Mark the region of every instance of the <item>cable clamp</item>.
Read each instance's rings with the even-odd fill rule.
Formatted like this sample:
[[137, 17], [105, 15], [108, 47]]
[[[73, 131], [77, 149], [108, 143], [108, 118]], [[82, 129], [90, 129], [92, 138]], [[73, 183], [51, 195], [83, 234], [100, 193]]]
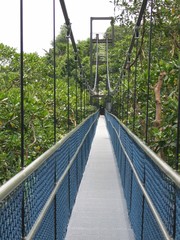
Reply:
[[139, 29], [140, 27], [139, 26], [135, 26], [135, 31], [134, 29], [135, 33], [135, 37], [136, 39], [139, 38]]
[[71, 31], [72, 31], [71, 27], [71, 23], [68, 25], [66, 25], [67, 33], [66, 38], [70, 38]]
[[128, 52], [127, 55], [127, 64], [130, 64], [130, 61], [131, 53]]

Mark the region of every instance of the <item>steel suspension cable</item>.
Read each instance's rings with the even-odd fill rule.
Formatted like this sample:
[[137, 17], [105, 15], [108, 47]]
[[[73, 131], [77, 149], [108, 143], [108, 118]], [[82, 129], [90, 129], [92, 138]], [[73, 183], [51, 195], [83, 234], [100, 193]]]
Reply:
[[[83, 118], [82, 117], [82, 103], [83, 105], [82, 100], [82, 92], [83, 90], [81, 85], [80, 92], [80, 106], [81, 118], [81, 122]], [[81, 80], [82, 80], [82, 79], [81, 78]]]
[[[71, 24], [67, 11], [66, 6], [64, 0], [59, 0], [59, 2], [60, 2], [63, 13], [65, 20], [66, 26], [71, 26]], [[78, 51], [75, 41], [72, 29], [69, 34], [69, 38], [71, 39], [72, 45], [73, 48], [75, 53], [78, 53]], [[78, 65], [79, 63], [79, 65], [81, 69], [81, 61], [79, 55], [77, 55]]]
[[[136, 114], [136, 99], [137, 83], [137, 69], [138, 63], [137, 65], [138, 61], [138, 57], [135, 64], [135, 69], [134, 84], [134, 95], [133, 99], [134, 97], [133, 102], [133, 132], [135, 132], [135, 128]], [[136, 28], [136, 55], [138, 52], [138, 44], [139, 34], [139, 30], [140, 29]]]
[[84, 84], [84, 119], [86, 115], [86, 89]]
[[[56, 42], [55, 33], [56, 35], [55, 28], [55, 23], [56, 25], [55, 16], [56, 18], [55, 11], [56, 6], [55, 4], [55, 0], [53, 0], [53, 70], [54, 86], [54, 90], [53, 88], [54, 94], [54, 145], [56, 142], [56, 125], [57, 121], [56, 117]], [[57, 206], [57, 199], [55, 195], [54, 200], [54, 232], [55, 240], [57, 239]], [[55, 161], [54, 168], [54, 186], [56, 186], [57, 182], [57, 175], [56, 177], [57, 169], [57, 161]]]
[[106, 35], [106, 73], [107, 79], [108, 93], [111, 93], [113, 90], [112, 91], [110, 81], [109, 74], [109, 67], [108, 52], [108, 38]]
[[132, 51], [136, 41], [136, 29], [140, 27], [141, 21], [147, 5], [148, 0], [143, 0], [140, 10], [137, 21], [136, 21], [134, 34], [133, 34], [129, 48], [127, 52], [128, 52], [128, 54], [125, 59], [122, 69], [121, 74], [120, 72], [119, 80], [116, 85], [111, 94], [113, 95], [118, 91], [118, 87], [120, 83], [120, 80], [123, 76], [125, 68], [126, 70], [128, 59], [128, 55], [131, 54]]
[[[123, 102], [124, 100], [124, 95], [123, 97], [124, 93], [124, 91], [125, 85], [124, 87], [123, 81], [125, 78], [125, 70], [123, 76], [121, 80], [122, 84], [122, 100]], [[122, 101], [122, 121], [123, 121], [124, 117], [124, 104]]]
[[180, 56], [179, 58], [179, 70], [178, 85], [178, 115], [177, 130], [177, 136], [176, 151], [176, 157], [175, 168], [178, 172], [179, 168], [179, 159], [180, 155], [179, 157], [180, 153]]
[[96, 37], [96, 70], [95, 77], [94, 86], [92, 90], [91, 89], [92, 93], [96, 93], [95, 92], [97, 89], [98, 73], [98, 62], [99, 56], [98, 41], [98, 37]]
[[83, 115], [82, 119], [85, 118], [85, 85], [84, 78], [83, 65], [82, 68], [82, 75], [81, 73], [82, 79], [82, 117]]
[[122, 121], [122, 79], [120, 79], [121, 83], [120, 81], [119, 88], [119, 95], [120, 107], [120, 111], [119, 109], [120, 113], [119, 111], [120, 115], [121, 118], [120, 118]]
[[119, 85], [118, 90], [118, 102], [119, 100], [118, 109], [118, 116], [120, 119], [121, 107], [121, 100], [120, 89], [121, 85]]
[[21, 104], [21, 167], [22, 171], [24, 167], [24, 52], [23, 47], [24, 49], [23, 36], [23, 0], [20, 0], [20, 86]]
[[130, 93], [130, 54], [128, 54], [128, 60], [127, 65], [128, 63], [127, 67], [128, 75], [128, 82], [127, 97], [127, 123], [128, 125], [129, 115], [129, 107]]
[[151, 73], [151, 62], [152, 56], [151, 58], [152, 46], [152, 32], [153, 20], [152, 16], [153, 6], [153, 0], [151, 0], [150, 5], [150, 22], [149, 39], [149, 45], [148, 49], [149, 47], [148, 62], [148, 71], [147, 88], [147, 95], [146, 112], [146, 127], [145, 136], [146, 134], [145, 139], [146, 143], [148, 143], [148, 133], [149, 117], [149, 95], [150, 89]]
[[[66, 65], [67, 69], [67, 121], [68, 133], [70, 130], [70, 66], [69, 55], [70, 57], [69, 48], [70, 48], [69, 43], [71, 29], [71, 25], [66, 25], [67, 27], [67, 33], [66, 37], [67, 45], [67, 58], [66, 62], [67, 66]], [[68, 192], [70, 192], [70, 172], [68, 172]], [[70, 161], [70, 150], [69, 152], [70, 146], [68, 142], [68, 154], [67, 152], [68, 158], [68, 164]], [[70, 210], [70, 194], [68, 194], [68, 206]]]
[[[180, 58], [179, 56], [178, 77], [178, 106], [177, 113], [178, 111], [177, 124], [177, 134], [176, 147], [176, 151], [175, 168], [178, 173], [179, 167], [179, 161], [180, 147], [179, 143], [180, 139]], [[175, 195], [174, 196], [175, 200], [174, 209], [174, 221], [173, 238], [175, 238], [176, 234], [176, 227], [177, 229], [176, 223], [177, 209], [176, 205], [177, 199]]]
[[78, 121], [78, 67], [77, 54], [75, 55], [76, 69], [76, 124]]
[[[77, 54], [77, 58], [78, 64], [81, 70], [82, 67], [81, 60], [78, 54], [78, 51], [76, 43], [74, 37], [72, 29], [71, 30], [69, 34], [69, 38], [71, 39], [72, 46], [74, 50], [75, 54]], [[61, 6], [65, 21], [66, 25], [67, 26], [71, 26], [70, 18], [69, 18], [66, 7], [65, 2], [64, 0], [59, 0]], [[91, 94], [94, 94], [94, 91], [93, 93], [91, 88], [87, 83], [87, 88]], [[78, 83], [81, 85], [81, 82]]]
[[[21, 104], [20, 102], [21, 108], [21, 118], [20, 116], [21, 121], [20, 126], [21, 124], [21, 170], [25, 169], [24, 168], [24, 128], [24, 43], [23, 24], [23, 0], [20, 0], [20, 98]], [[21, 205], [22, 203], [21, 209], [22, 227], [21, 231], [22, 237], [23, 240], [25, 236], [25, 205], [24, 201], [25, 197], [24, 188], [21, 190], [23, 191], [22, 196], [22, 200]]]
[[70, 67], [69, 54], [70, 56], [69, 49], [69, 41], [71, 29], [70, 25], [68, 25], [67, 28], [67, 37], [66, 35], [67, 43], [67, 117], [68, 133], [70, 129]]
[[53, 68], [54, 84], [54, 143], [56, 143], [56, 126], [57, 122], [56, 115], [56, 42], [55, 33], [56, 35], [55, 28], [55, 16], [56, 18], [55, 13], [55, 0], [53, 0], [53, 49], [54, 47], [53, 56]]

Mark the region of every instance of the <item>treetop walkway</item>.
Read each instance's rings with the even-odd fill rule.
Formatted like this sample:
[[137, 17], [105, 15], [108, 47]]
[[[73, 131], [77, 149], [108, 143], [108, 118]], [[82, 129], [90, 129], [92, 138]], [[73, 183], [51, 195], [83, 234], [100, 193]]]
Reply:
[[77, 197], [68, 226], [67, 234], [65, 240], [81, 240], [87, 239], [91, 240], [93, 239], [114, 240], [116, 239], [131, 240], [135, 239], [132, 231], [127, 212], [127, 208], [117, 167], [117, 165], [111, 144], [109, 135], [107, 131], [105, 120], [103, 115], [101, 115], [98, 121], [96, 133], [92, 145], [88, 161], [78, 193]]
[[[60, 0], [67, 28], [67, 113], [67, 127], [68, 133], [58, 142], [56, 138], [57, 123], [56, 67], [55, 28], [55, 1], [53, 1], [53, 32], [54, 38], [53, 63], [54, 79], [53, 92], [53, 118], [54, 145], [26, 167], [24, 159], [25, 154], [24, 139], [25, 126], [24, 109], [24, 86], [23, 17], [23, 0], [20, 0], [20, 27], [21, 31], [20, 46], [20, 98], [21, 152], [21, 171], [0, 187], [0, 240], [96, 240], [180, 240], [180, 177], [178, 173], [180, 149], [180, 93], [177, 101], [178, 113], [176, 121], [177, 129], [176, 138], [177, 158], [174, 163], [176, 171], [154, 153], [148, 146], [149, 108], [149, 101], [151, 62], [152, 25], [153, 1], [143, 0], [137, 19], [128, 51], [125, 55], [124, 66], [120, 69], [119, 80], [114, 82], [112, 87], [109, 74], [108, 55], [108, 43], [113, 43], [113, 39], [105, 37], [102, 41], [97, 34], [96, 39], [92, 39], [92, 31], [90, 41], [90, 49], [96, 49], [95, 53], [90, 52], [90, 69], [89, 73], [90, 79], [87, 81], [83, 79], [83, 69], [64, 1]], [[136, 122], [137, 104], [137, 63], [142, 46], [138, 48], [139, 30], [142, 18], [146, 19], [145, 12], [146, 8], [149, 19], [148, 31], [149, 35], [148, 41], [147, 68], [146, 73], [147, 77], [146, 88], [143, 93], [146, 97], [146, 114], [144, 114], [144, 142], [134, 134]], [[78, 102], [77, 89], [79, 84], [81, 97], [80, 101], [81, 123], [70, 131], [70, 73], [69, 42], [70, 38], [75, 55], [76, 75], [78, 68], [81, 78], [76, 80], [76, 111]], [[99, 102], [103, 96], [99, 90], [98, 65], [105, 59], [100, 59], [98, 48], [99, 43], [106, 43], [106, 71], [107, 69], [105, 108], [99, 108]], [[86, 95], [86, 91], [98, 102], [91, 115], [83, 119], [82, 105], [84, 105], [84, 114], [86, 105], [86, 97], [82, 101], [82, 94]], [[110, 98], [119, 93], [114, 106], [115, 112], [122, 111], [118, 119], [117, 114], [112, 114]], [[130, 82], [130, 70], [133, 65], [134, 71], [134, 80]], [[136, 50], [132, 64], [130, 59], [134, 46]], [[91, 85], [92, 81], [93, 69], [95, 69], [95, 79], [93, 88]], [[134, 88], [131, 97], [131, 107], [129, 103], [131, 89]], [[143, 43], [144, 31], [143, 27], [141, 43]], [[121, 81], [128, 72], [126, 81]], [[160, 122], [161, 118], [157, 118], [155, 122]], [[132, 125], [133, 133], [128, 127]], [[129, 123], [130, 112], [132, 119]], [[126, 118], [127, 126], [123, 123]], [[91, 59], [94, 53], [95, 59]], [[96, 47], [91, 46], [95, 43]], [[95, 64], [95, 68], [91, 65]]]
[[[78, 239], [85, 235], [89, 239], [121, 239], [121, 236], [126, 236], [126, 239], [173, 239], [178, 240], [180, 236], [180, 176], [159, 158], [115, 117], [106, 111], [105, 118], [114, 152], [114, 156], [102, 116], [97, 112], [89, 117], [79, 126], [71, 132], [62, 140], [17, 175], [10, 180], [0, 188], [0, 200], [1, 204], [0, 217], [0, 235], [2, 240], [21, 239], [24, 234], [23, 239], [51, 240], [56, 239], [73, 239]], [[91, 147], [92, 142], [95, 132], [97, 134]], [[122, 195], [121, 185], [123, 189]], [[97, 122], [98, 127], [96, 132]]]

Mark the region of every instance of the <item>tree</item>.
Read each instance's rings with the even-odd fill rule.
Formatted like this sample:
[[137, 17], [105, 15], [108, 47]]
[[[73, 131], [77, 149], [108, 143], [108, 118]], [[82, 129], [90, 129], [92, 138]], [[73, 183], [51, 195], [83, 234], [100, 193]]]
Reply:
[[[172, 166], [174, 166], [174, 161], [176, 153], [176, 137], [178, 93], [178, 71], [179, 39], [179, 19], [178, 1], [161, 0], [153, 4], [153, 9], [152, 38], [150, 83], [149, 98], [149, 106], [148, 143], [150, 147]], [[134, 86], [134, 80], [135, 70], [137, 74], [135, 110], [136, 115], [135, 120], [135, 132], [140, 138], [145, 140], [146, 120], [147, 87], [148, 71], [148, 58], [150, 17], [149, 4], [143, 19], [141, 28], [139, 30], [139, 36], [138, 45], [134, 47], [130, 57], [130, 80], [128, 77], [128, 72], [126, 72], [126, 76], [122, 79], [121, 90], [121, 99], [127, 99], [119, 117], [132, 129], [134, 118]], [[120, 26], [133, 26], [137, 16], [140, 7], [140, 3], [128, 1], [115, 1], [118, 8], [121, 9], [120, 13], [117, 17], [117, 21], [119, 21]], [[124, 38], [130, 43], [127, 36], [123, 35]], [[138, 53], [138, 58], [136, 57], [136, 53]]]

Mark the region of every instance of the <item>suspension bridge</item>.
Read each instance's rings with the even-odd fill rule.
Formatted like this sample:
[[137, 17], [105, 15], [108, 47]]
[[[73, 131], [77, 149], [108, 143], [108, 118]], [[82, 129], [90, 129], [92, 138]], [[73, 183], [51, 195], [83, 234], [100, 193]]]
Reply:
[[[21, 94], [22, 152], [22, 170], [0, 188], [0, 240], [28, 240], [32, 239], [41, 240], [82, 240], [116, 240], [120, 239], [125, 240], [180, 240], [180, 175], [168, 165], [151, 150], [145, 142], [141, 140], [114, 115], [110, 112], [111, 108], [107, 103], [105, 110], [100, 113], [99, 109], [86, 118], [63, 138], [29, 165], [24, 167], [23, 136], [24, 132], [23, 103], [23, 84], [21, 86]], [[105, 38], [101, 41], [98, 36], [90, 42], [96, 44], [96, 55], [94, 63], [91, 55], [91, 79], [93, 74], [92, 65], [96, 66], [94, 85], [85, 84], [91, 95], [99, 98], [101, 94], [98, 88], [98, 43], [102, 42], [106, 44], [106, 59], [108, 59], [108, 45], [112, 39]], [[143, 0], [142, 4], [126, 59], [120, 75], [120, 81], [128, 67], [131, 51], [136, 41], [142, 17], [147, 6], [147, 0]], [[64, 1], [60, 1], [68, 31], [68, 41], [71, 40], [76, 56], [76, 61], [81, 64], [66, 8]], [[107, 84], [108, 94], [112, 96], [118, 91], [121, 81], [117, 82], [116, 86], [112, 89], [107, 60]], [[21, 79], [23, 83], [23, 31], [21, 31]], [[21, 29], [23, 26], [23, 8], [21, 4]], [[99, 20], [99, 18], [94, 18], [90, 20]]]

